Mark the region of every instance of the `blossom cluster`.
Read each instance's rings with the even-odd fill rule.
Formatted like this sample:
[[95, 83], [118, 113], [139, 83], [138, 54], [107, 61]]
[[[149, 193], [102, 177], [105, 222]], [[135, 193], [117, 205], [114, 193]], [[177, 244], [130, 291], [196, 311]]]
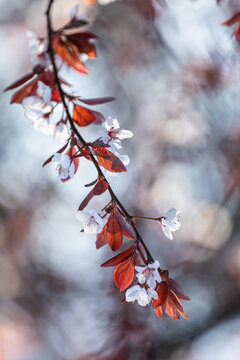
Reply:
[[[159, 262], [153, 259], [143, 240], [137, 231], [134, 216], [129, 215], [114, 193], [107, 179], [109, 175], [116, 175], [127, 171], [126, 167], [130, 161], [128, 155], [119, 154], [122, 148], [122, 140], [133, 138], [132, 131], [120, 128], [118, 120], [109, 116], [105, 118], [100, 112], [92, 110], [91, 106], [103, 104], [114, 100], [113, 96], [93, 99], [87, 99], [68, 91], [71, 85], [59, 75], [62, 67], [67, 66], [82, 74], [87, 74], [86, 60], [96, 58], [95, 40], [98, 36], [88, 31], [79, 31], [79, 28], [87, 25], [87, 20], [77, 16], [78, 8], [74, 7], [70, 14], [70, 18], [67, 24], [57, 31], [52, 31], [50, 19], [50, 10], [52, 2], [50, 2], [48, 15], [48, 38], [41, 38], [27, 30], [30, 55], [33, 67], [32, 71], [8, 87], [6, 90], [19, 89], [15, 91], [11, 99], [11, 103], [17, 103], [23, 106], [26, 117], [32, 122], [34, 129], [46, 135], [52, 135], [65, 144], [44, 162], [43, 166], [51, 163], [55, 164], [57, 178], [63, 182], [71, 180], [77, 172], [80, 161], [82, 157], [91, 162], [97, 170], [97, 178], [90, 184], [85, 185], [92, 188], [80, 204], [75, 217], [83, 224], [82, 232], [96, 235], [96, 245], [97, 249], [107, 244], [113, 252], [119, 250], [123, 245], [124, 237], [130, 239], [132, 246], [105, 262], [102, 266], [116, 266], [114, 273], [114, 280], [120, 292], [126, 290], [125, 301], [130, 302], [137, 301], [140, 306], [152, 305], [156, 314], [162, 318], [162, 309], [171, 317], [176, 320], [185, 315], [179, 299], [190, 300], [175, 281], [169, 278], [167, 270], [161, 270]], [[163, 232], [168, 239], [173, 239], [172, 233], [180, 228], [179, 212], [173, 208], [160, 217], [147, 219], [157, 220], [161, 224]], [[95, 141], [86, 142], [78, 130], [91, 124], [100, 125], [101, 130]], [[91, 209], [84, 210], [94, 196], [99, 196], [108, 191], [111, 198], [102, 210]], [[136, 273], [137, 283], [131, 287]]]

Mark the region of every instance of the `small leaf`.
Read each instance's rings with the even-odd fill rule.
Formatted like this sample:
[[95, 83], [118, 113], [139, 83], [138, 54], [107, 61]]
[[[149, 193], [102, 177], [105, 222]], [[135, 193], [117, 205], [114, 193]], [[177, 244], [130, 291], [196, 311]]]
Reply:
[[90, 192], [84, 199], [81, 203], [78, 209], [78, 211], [82, 211], [87, 205], [94, 195], [92, 189]]
[[99, 139], [95, 140], [96, 141], [90, 143], [90, 145], [94, 150], [98, 148], [99, 147], [103, 147], [108, 148], [111, 146], [109, 145], [104, 143], [101, 139]]
[[116, 209], [115, 214], [119, 222], [122, 229], [122, 232], [124, 236], [130, 239], [134, 239], [134, 236], [126, 221], [125, 222], [125, 217], [122, 216], [118, 210], [119, 209]]
[[80, 211], [82, 211], [87, 205], [92, 198], [93, 196], [97, 196], [103, 194], [108, 188], [108, 183], [104, 180], [100, 180], [94, 187], [90, 192], [85, 198], [80, 205], [78, 209]]
[[102, 104], [113, 101], [116, 99], [113, 97], [103, 97], [101, 98], [88, 99], [84, 99], [80, 98], [79, 100], [84, 103], [90, 105], [97, 105]]
[[73, 68], [79, 72], [85, 74], [87, 73], [87, 69], [83, 63], [79, 60], [79, 54], [77, 48], [73, 45], [68, 44], [70, 43], [59, 41], [57, 45], [55, 47], [55, 53], [57, 53], [62, 59], [68, 67], [72, 67]]
[[121, 247], [122, 243], [122, 232], [121, 227], [114, 213], [114, 212], [109, 216], [107, 224], [107, 233], [106, 231], [109, 247], [114, 251], [118, 250]]
[[131, 258], [129, 258], [119, 264], [118, 264], [114, 272], [114, 280], [120, 292], [124, 290], [130, 286], [134, 278], [134, 274], [135, 270], [134, 266], [131, 260]]
[[94, 150], [100, 165], [104, 167], [106, 169], [112, 172], [125, 172], [127, 171], [124, 165], [120, 159], [115, 155], [111, 152], [105, 148], [100, 147], [96, 149], [94, 149]]
[[177, 298], [175, 294], [171, 292], [169, 292], [166, 304], [164, 305], [164, 309], [167, 315], [171, 317], [171, 318], [175, 320], [179, 320], [181, 315], [185, 318], [187, 319], [187, 316], [184, 314], [181, 303], [180, 302]]
[[78, 48], [79, 54], [85, 54], [90, 58], [96, 58], [97, 54], [96, 55], [96, 50], [95, 45], [93, 41], [96, 37], [94, 34], [86, 32], [81, 32], [73, 34], [69, 35], [66, 35], [68, 41]]
[[160, 306], [154, 309], [155, 313], [158, 317], [162, 319], [163, 315], [162, 307]]
[[21, 104], [23, 100], [27, 97], [32, 95], [32, 96], [36, 95], [37, 89], [38, 77], [37, 77], [31, 81], [27, 84], [22, 87], [13, 94], [11, 100], [11, 104], [16, 103], [17, 103]]
[[42, 81], [45, 85], [52, 87], [54, 83], [54, 76], [52, 72], [50, 71], [45, 71], [39, 75], [22, 87], [14, 93], [11, 99], [11, 104], [13, 103], [17, 103], [21, 104], [24, 99], [25, 98], [29, 96], [34, 96], [37, 94], [38, 82], [38, 81]]
[[229, 19], [220, 25], [227, 26], [231, 26], [237, 22], [240, 21], [240, 12], [235, 13], [230, 19]]
[[133, 253], [133, 247], [130, 247], [130, 248], [124, 251], [113, 257], [101, 265], [103, 267], [109, 267], [118, 265], [119, 263], [124, 261], [130, 257]]
[[108, 186], [109, 186], [107, 181], [105, 180], [101, 180], [94, 186], [93, 190], [93, 194], [96, 195], [100, 195], [104, 193], [108, 188]]
[[24, 76], [6, 88], [4, 91], [5, 92], [9, 90], [13, 89], [20, 86], [21, 85], [22, 85], [29, 80], [34, 76], [34, 72], [30, 73]]
[[105, 225], [102, 231], [100, 232], [102, 233], [97, 234], [96, 244], [96, 248], [98, 249], [102, 247], [107, 244], [107, 238], [106, 233], [107, 225]]
[[155, 300], [154, 298], [153, 303], [153, 307], [155, 308], [159, 306], [163, 306], [167, 299], [168, 293], [168, 288], [165, 282], [163, 280], [159, 285], [157, 289], [158, 299]]
[[171, 291], [175, 293], [176, 296], [180, 299], [190, 301], [190, 298], [184, 294], [184, 292], [180, 285], [174, 280], [169, 278], [166, 281], [166, 283], [168, 287]]
[[84, 127], [89, 125], [92, 123], [97, 124], [101, 124], [104, 120], [104, 118], [102, 114], [100, 113], [75, 104], [73, 112], [73, 121], [79, 125], [79, 126]]
[[63, 30], [73, 29], [78, 27], [82, 27], [83, 26], [88, 25], [88, 21], [84, 19], [77, 19], [75, 20], [70, 22], [63, 27]]

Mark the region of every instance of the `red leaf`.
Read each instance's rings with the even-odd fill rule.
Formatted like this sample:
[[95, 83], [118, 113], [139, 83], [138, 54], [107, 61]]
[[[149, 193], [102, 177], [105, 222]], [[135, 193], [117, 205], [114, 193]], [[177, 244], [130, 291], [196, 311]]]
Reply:
[[84, 103], [90, 105], [95, 105], [102, 104], [113, 101], [116, 99], [113, 97], [102, 97], [102, 98], [86, 99], [84, 99], [80, 98], [79, 100]]
[[131, 258], [129, 258], [119, 264], [118, 264], [114, 272], [114, 280], [120, 292], [121, 291], [122, 291], [129, 287], [130, 286], [134, 278], [134, 274], [135, 270], [134, 266], [131, 260]]
[[31, 96], [35, 96], [37, 93], [37, 89], [38, 81], [42, 81], [45, 85], [47, 85], [51, 87], [54, 85], [54, 76], [52, 72], [48, 71], [42, 73], [29, 82], [14, 93], [11, 99], [11, 104], [14, 103], [22, 103], [22, 102], [26, 97]]
[[111, 146], [107, 144], [103, 144], [105, 143], [100, 139], [99, 139], [95, 140], [96, 141], [90, 143], [90, 145], [93, 149], [97, 149], [99, 147], [105, 147], [109, 148]]
[[121, 247], [122, 243], [122, 230], [120, 225], [114, 213], [114, 212], [109, 216], [107, 224], [107, 230], [106, 232], [108, 243], [111, 249], [114, 251], [118, 250]]
[[88, 25], [88, 21], [84, 19], [77, 19], [75, 20], [70, 22], [63, 27], [63, 30], [72, 29], [74, 28], [83, 26]]
[[141, 261], [137, 253], [135, 253], [133, 258], [133, 262], [134, 266], [141, 266]]
[[240, 21], [236, 26], [236, 28], [234, 33], [237, 41], [240, 42]]
[[229, 19], [220, 25], [228, 26], [231, 26], [237, 22], [240, 21], [240, 12], [235, 13], [230, 19]]
[[62, 59], [68, 67], [72, 67], [79, 72], [82, 73], [86, 74], [87, 73], [87, 69], [83, 63], [79, 60], [79, 55], [78, 50], [74, 45], [70, 45], [70, 43], [65, 43], [61, 41], [59, 41], [56, 46], [55, 49], [55, 53], [57, 53]]
[[100, 232], [102, 233], [97, 234], [96, 247], [98, 249], [107, 244], [107, 238], [106, 233], [107, 225], [105, 225], [102, 231]]
[[103, 267], [109, 267], [118, 265], [119, 263], [124, 261], [130, 257], [133, 253], [133, 247], [130, 247], [130, 248], [113, 257], [101, 265]]
[[174, 293], [170, 292], [169, 292], [166, 304], [164, 305], [164, 309], [167, 315], [169, 316], [175, 320], [179, 320], [181, 315], [185, 318], [187, 318], [188, 317], [184, 314], [182, 306], [180, 302]]
[[184, 294], [184, 292], [180, 285], [174, 280], [169, 278], [166, 281], [166, 283], [168, 287], [171, 291], [175, 293], [176, 296], [180, 299], [190, 301], [190, 298]]
[[163, 306], [167, 299], [168, 293], [168, 288], [165, 282], [163, 280], [158, 287], [157, 291], [158, 295], [158, 299], [156, 301], [154, 298], [153, 303], [153, 307], [155, 308], [159, 306]]
[[82, 211], [87, 205], [94, 195], [92, 189], [90, 192], [84, 199], [81, 203], [78, 209], [78, 211]]
[[124, 165], [120, 159], [115, 155], [111, 152], [105, 148], [100, 147], [94, 150], [94, 151], [98, 159], [100, 165], [104, 167], [106, 169], [112, 172], [125, 172], [127, 171]]
[[90, 125], [92, 123], [97, 124], [101, 124], [104, 120], [104, 118], [102, 114], [100, 113], [75, 104], [73, 112], [73, 121], [82, 127]]
[[29, 80], [34, 76], [34, 72], [33, 72], [31, 73], [30, 73], [24, 76], [6, 88], [4, 91], [5, 92], [7, 91], [15, 88], [18, 87], [23, 84]]
[[59, 91], [57, 87], [57, 85], [54, 85], [53, 89], [52, 90], [51, 101], [60, 102], [61, 102], [61, 97]]
[[163, 317], [163, 314], [162, 307], [160, 306], [154, 309], [154, 310], [157, 316], [161, 318]]
[[11, 99], [11, 104], [13, 103], [17, 103], [21, 104], [24, 99], [25, 98], [32, 95], [36, 95], [37, 89], [37, 84], [39, 80], [39, 78], [37, 77], [34, 79], [14, 93]]
[[95, 35], [91, 33], [86, 33], [80, 32], [78, 33], [77, 33], [69, 35], [66, 36], [69, 42], [76, 46], [80, 54], [82, 53], [87, 54], [89, 58], [96, 58], [96, 50], [95, 45], [92, 41], [88, 41], [97, 37]]
[[100, 195], [104, 193], [108, 188], [108, 186], [109, 186], [107, 181], [105, 180], [101, 180], [94, 186], [93, 190], [92, 190], [94, 195]]
[[79, 207], [78, 210], [81, 211], [84, 209], [92, 198], [94, 196], [103, 194], [108, 188], [108, 183], [104, 180], [100, 180], [94, 187], [91, 191], [82, 202]]
[[118, 209], [116, 209], [115, 214], [119, 222], [122, 229], [122, 232], [124, 236], [130, 239], [134, 239], [134, 236], [126, 221], [125, 222], [125, 218], [119, 213]]

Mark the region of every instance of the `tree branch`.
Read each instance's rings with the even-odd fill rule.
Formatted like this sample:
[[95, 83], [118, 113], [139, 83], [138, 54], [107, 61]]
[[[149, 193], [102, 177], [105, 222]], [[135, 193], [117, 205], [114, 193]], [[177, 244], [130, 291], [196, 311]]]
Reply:
[[65, 95], [60, 82], [54, 56], [54, 50], [52, 44], [52, 37], [54, 33], [51, 23], [51, 15], [50, 17], [51, 10], [54, 0], [49, 0], [48, 6], [46, 12], [47, 21], [48, 37], [48, 52], [52, 63], [55, 80], [66, 114], [72, 131], [76, 136], [82, 144], [85, 147], [90, 150], [90, 157], [98, 173], [98, 175], [102, 177], [108, 184], [108, 190], [113, 202], [114, 200], [125, 215], [135, 233], [137, 239], [142, 245], [147, 255], [148, 261], [153, 262], [154, 260], [144, 241], [140, 235], [137, 229], [133, 220], [128, 212], [115, 194], [106, 178], [103, 173], [97, 161], [89, 148], [87, 143], [81, 135], [77, 129], [75, 125], [68, 109], [68, 106], [65, 99]]

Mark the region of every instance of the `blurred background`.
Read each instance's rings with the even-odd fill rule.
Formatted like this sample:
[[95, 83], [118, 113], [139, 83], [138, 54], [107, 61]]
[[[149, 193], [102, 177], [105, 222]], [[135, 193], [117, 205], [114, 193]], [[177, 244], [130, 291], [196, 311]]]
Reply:
[[[127, 173], [109, 179], [115, 191], [130, 213], [157, 217], [173, 206], [180, 210], [182, 226], [171, 242], [164, 236], [158, 223], [138, 220], [138, 228], [154, 257], [160, 261], [161, 268], [170, 270], [170, 276], [180, 283], [192, 302], [183, 302], [184, 310], [190, 319], [176, 322], [166, 316], [162, 320], [156, 317], [152, 309], [140, 307], [136, 304], [119, 304], [122, 298], [113, 281], [111, 268], [100, 268], [100, 264], [114, 255], [109, 248], [95, 249], [95, 236], [80, 234], [81, 226], [74, 216], [79, 204], [88, 191], [84, 186], [95, 178], [95, 170], [84, 158], [74, 179], [64, 184], [57, 179], [52, 164], [42, 170], [42, 163], [61, 146], [53, 138], [34, 131], [30, 121], [25, 118], [21, 105], [9, 105], [11, 93], [1, 93], [5, 87], [31, 69], [25, 32], [26, 28], [46, 36], [46, 20], [44, 16], [47, 0], [0, 0], [1, 78], [0, 191], [0, 360], [168, 360], [220, 360], [240, 358], [240, 205], [239, 200], [240, 178], [240, 101], [239, 44], [233, 34], [234, 28], [222, 27], [221, 23], [240, 10], [239, 1], [222, 0], [218, 6], [215, 0], [100, 0], [55, 0], [53, 14], [55, 27], [65, 24], [72, 6], [79, 4], [80, 14], [88, 16], [91, 25], [88, 29], [100, 36], [97, 42], [98, 58], [87, 62], [90, 72], [87, 77], [65, 69], [64, 75], [82, 97], [116, 96], [117, 102], [96, 107], [106, 116], [117, 117], [121, 126], [134, 132], [133, 139], [124, 141], [122, 153], [131, 155]], [[91, 126], [82, 132], [86, 139], [93, 140], [99, 136], [99, 127]], [[89, 207], [100, 209], [107, 203], [108, 195], [93, 199]], [[129, 246], [131, 240], [125, 240], [125, 247]]]

